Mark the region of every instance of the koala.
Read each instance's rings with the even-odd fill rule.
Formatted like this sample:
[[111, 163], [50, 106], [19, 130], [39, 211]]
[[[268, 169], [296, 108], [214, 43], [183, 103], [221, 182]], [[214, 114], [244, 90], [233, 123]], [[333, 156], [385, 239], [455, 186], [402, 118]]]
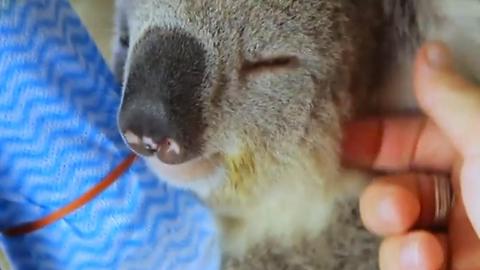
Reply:
[[457, 65], [470, 78], [480, 80], [480, 0], [157, 0], [116, 0], [113, 69], [123, 88], [118, 115], [118, 127], [127, 145], [144, 160], [152, 172], [172, 186], [192, 191], [211, 208], [221, 232], [222, 250], [222, 270], [256, 269], [275, 270], [378, 269], [378, 252], [380, 239], [363, 228], [358, 211], [358, 197], [371, 177], [368, 173], [342, 167], [340, 158], [341, 126], [344, 121], [364, 115], [389, 112], [418, 111], [411, 85], [411, 66], [416, 51], [424, 40], [443, 40], [453, 51]]

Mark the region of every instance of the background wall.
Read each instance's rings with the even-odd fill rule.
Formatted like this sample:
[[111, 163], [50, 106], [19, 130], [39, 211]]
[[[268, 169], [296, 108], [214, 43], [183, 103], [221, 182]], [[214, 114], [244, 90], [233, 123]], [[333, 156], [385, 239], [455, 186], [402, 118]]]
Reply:
[[74, 8], [79, 14], [81, 18], [96, 42], [102, 53], [110, 65], [111, 55], [111, 40], [113, 33], [113, 8], [114, 0], [70, 0], [70, 2]]

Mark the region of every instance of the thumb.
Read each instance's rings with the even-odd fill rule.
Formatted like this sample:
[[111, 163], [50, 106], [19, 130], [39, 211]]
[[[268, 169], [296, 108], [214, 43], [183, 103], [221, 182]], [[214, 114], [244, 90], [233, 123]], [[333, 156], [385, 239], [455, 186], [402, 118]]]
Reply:
[[480, 156], [480, 86], [477, 86], [466, 80], [454, 70], [452, 58], [447, 48], [442, 43], [430, 43], [423, 47], [420, 51], [416, 60], [414, 79], [416, 93], [420, 106], [446, 134], [462, 155], [463, 156]]
[[461, 174], [461, 183], [462, 195], [466, 210], [477, 233], [480, 237], [480, 113], [480, 87], [466, 80], [454, 70], [452, 58], [447, 48], [442, 43], [429, 43], [421, 49], [416, 59], [414, 79], [416, 95], [421, 108], [440, 128], [451, 141], [463, 158], [464, 162]]

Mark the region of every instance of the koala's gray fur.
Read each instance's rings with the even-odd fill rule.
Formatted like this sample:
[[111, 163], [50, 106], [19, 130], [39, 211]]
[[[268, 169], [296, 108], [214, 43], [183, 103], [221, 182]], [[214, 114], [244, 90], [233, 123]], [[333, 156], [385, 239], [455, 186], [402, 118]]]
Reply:
[[[220, 152], [221, 161], [210, 176], [186, 183], [164, 175], [157, 159], [145, 157], [153, 171], [171, 184], [193, 190], [211, 206], [222, 229], [224, 256], [224, 269], [346, 269], [378, 269], [377, 261], [379, 240], [364, 229], [358, 216], [357, 197], [365, 185], [365, 175], [341, 168], [338, 155], [338, 144], [341, 137], [340, 124], [346, 119], [367, 113], [416, 109], [410, 84], [412, 59], [418, 46], [426, 39], [444, 40], [453, 50], [459, 67], [473, 79], [480, 80], [480, 0], [176, 0], [117, 0], [117, 6], [114, 71], [125, 87], [121, 111], [130, 106], [140, 106], [135, 97], [148, 97], [145, 107], [192, 125], [198, 123], [199, 140], [188, 140], [202, 146], [197, 154], [205, 158]], [[193, 68], [203, 79], [188, 105], [182, 105], [182, 90], [175, 86], [193, 80], [188, 76], [176, 76], [189, 69], [174, 64], [157, 70], [151, 63], [156, 56], [168, 55], [169, 41], [155, 49], [162, 38], [175, 33], [186, 36], [177, 40], [178, 50], [172, 50], [172, 54], [184, 59], [186, 66], [196, 66], [203, 57], [201, 71]], [[290, 64], [280, 69], [252, 69], [253, 62], [272, 57], [287, 58]], [[192, 38], [204, 51], [198, 58], [189, 56], [188, 47]], [[157, 95], [169, 104], [155, 104]], [[171, 61], [162, 56], [157, 61]]]

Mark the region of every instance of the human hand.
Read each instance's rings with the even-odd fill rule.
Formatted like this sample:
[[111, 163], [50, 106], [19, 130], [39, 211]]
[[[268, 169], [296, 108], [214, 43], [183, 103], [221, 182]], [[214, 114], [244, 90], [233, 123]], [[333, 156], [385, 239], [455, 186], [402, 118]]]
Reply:
[[[408, 116], [392, 118], [379, 118], [356, 121], [346, 124], [343, 148], [345, 164], [390, 173], [373, 181], [365, 190], [360, 201], [360, 208], [362, 219], [366, 227], [372, 232], [385, 237], [380, 249], [380, 266], [382, 270], [405, 269], [437, 270], [442, 269], [480, 270], [480, 88], [467, 81], [455, 72], [451, 65], [451, 60], [448, 50], [438, 42], [425, 45], [419, 52], [415, 64], [415, 75], [414, 80], [417, 99], [421, 108], [427, 116]], [[427, 229], [433, 224], [435, 193], [431, 174], [424, 173], [426, 170], [430, 172], [450, 174], [455, 201], [445, 230], [439, 232]]]

